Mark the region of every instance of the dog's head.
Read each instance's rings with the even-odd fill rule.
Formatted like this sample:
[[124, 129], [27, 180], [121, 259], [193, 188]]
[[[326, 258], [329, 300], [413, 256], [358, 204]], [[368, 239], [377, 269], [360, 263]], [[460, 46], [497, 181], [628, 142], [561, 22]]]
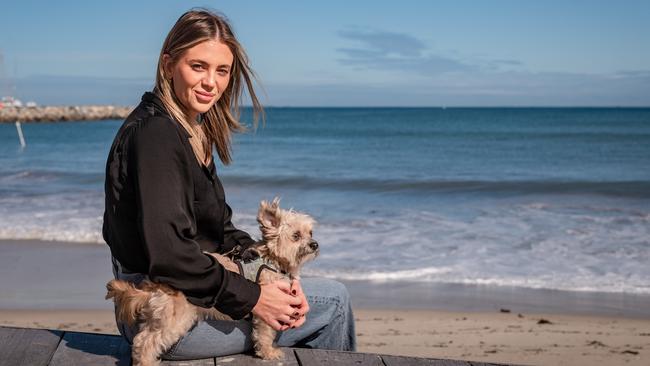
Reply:
[[265, 253], [260, 253], [279, 264], [285, 270], [296, 273], [305, 262], [314, 258], [318, 255], [319, 249], [318, 243], [312, 237], [312, 229], [315, 223], [314, 219], [305, 214], [279, 208], [279, 199], [275, 198], [271, 203], [264, 201], [260, 203], [257, 219], [262, 233]]

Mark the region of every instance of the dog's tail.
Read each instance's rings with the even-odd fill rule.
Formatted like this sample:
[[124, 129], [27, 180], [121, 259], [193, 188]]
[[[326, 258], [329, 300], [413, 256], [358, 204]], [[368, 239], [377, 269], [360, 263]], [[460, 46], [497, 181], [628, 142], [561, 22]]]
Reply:
[[125, 323], [129, 325], [133, 325], [137, 319], [138, 314], [140, 314], [142, 309], [148, 301], [150, 297], [150, 294], [137, 288], [130, 282], [119, 280], [111, 280], [106, 284], [107, 290], [106, 299], [110, 299], [112, 298], [116, 306], [115, 310], [117, 319], [121, 322]]

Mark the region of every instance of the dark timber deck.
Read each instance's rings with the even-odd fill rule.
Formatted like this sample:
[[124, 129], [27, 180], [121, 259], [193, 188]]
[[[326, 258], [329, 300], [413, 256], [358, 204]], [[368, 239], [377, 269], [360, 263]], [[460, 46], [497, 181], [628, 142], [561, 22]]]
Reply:
[[[114, 365], [131, 365], [130, 348], [127, 342], [120, 336], [54, 330], [0, 327], [0, 366], [46, 366], [66, 366], [81, 365], [85, 366]], [[405, 357], [351, 352], [342, 352], [294, 348], [284, 348], [285, 359], [281, 361], [263, 361], [250, 355], [244, 354], [209, 359], [190, 361], [163, 362], [163, 365], [174, 366], [238, 365], [251, 366], [281, 365], [286, 366], [333, 366], [337, 365], [374, 366], [400, 366], [404, 365], [429, 366], [484, 366], [496, 364], [449, 360]]]

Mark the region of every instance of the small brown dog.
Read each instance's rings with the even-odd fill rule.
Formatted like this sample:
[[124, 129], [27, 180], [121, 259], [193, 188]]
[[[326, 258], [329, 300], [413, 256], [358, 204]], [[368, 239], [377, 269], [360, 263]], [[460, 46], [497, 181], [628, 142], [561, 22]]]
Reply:
[[[112, 280], [107, 285], [106, 299], [113, 298], [116, 306], [117, 319], [130, 325], [139, 323], [139, 331], [133, 340], [132, 351], [133, 366], [159, 365], [159, 356], [179, 340], [196, 322], [205, 319], [231, 319], [213, 308], [207, 309], [190, 304], [183, 294], [167, 285], [148, 281], [144, 281], [137, 287], [127, 281]], [[272, 203], [261, 201], [257, 219], [262, 233], [262, 240], [254, 246], [265, 265], [278, 269], [259, 269], [258, 284], [266, 284], [281, 279], [289, 281], [299, 276], [299, 271], [304, 263], [318, 255], [318, 243], [312, 239], [312, 228], [315, 222], [310, 216], [290, 210], [284, 210], [279, 208], [279, 199], [275, 198]], [[277, 332], [262, 320], [254, 316], [252, 337], [256, 355], [264, 359], [279, 359], [283, 357], [282, 351], [272, 345]], [[221, 255], [212, 255], [229, 270], [237, 272], [242, 271], [242, 266]]]

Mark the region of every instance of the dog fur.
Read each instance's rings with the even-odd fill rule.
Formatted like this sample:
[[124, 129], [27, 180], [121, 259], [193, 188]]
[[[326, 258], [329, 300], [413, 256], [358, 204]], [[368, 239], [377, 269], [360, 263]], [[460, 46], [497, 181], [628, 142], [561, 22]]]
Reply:
[[[206, 319], [231, 319], [215, 309], [198, 307], [188, 302], [183, 293], [165, 284], [144, 281], [137, 286], [123, 280], [111, 280], [107, 285], [106, 299], [113, 299], [116, 306], [116, 316], [119, 321], [130, 325], [139, 324], [139, 333], [133, 338], [132, 353], [133, 366], [143, 366], [158, 365], [160, 356], [175, 343], [198, 321]], [[272, 262], [280, 270], [288, 274], [290, 278], [299, 278], [299, 271], [304, 263], [318, 255], [318, 245], [312, 238], [312, 228], [315, 222], [310, 216], [290, 210], [284, 210], [279, 207], [279, 199], [275, 198], [271, 203], [261, 201], [257, 218], [262, 234], [262, 240], [254, 246], [260, 256]], [[252, 337], [256, 355], [264, 359], [279, 359], [283, 357], [282, 351], [272, 345], [276, 335], [276, 330], [262, 320], [254, 316]], [[263, 270], [258, 281], [260, 285], [280, 280], [288, 280], [286, 276], [269, 270]], [[239, 272], [238, 266], [227, 257], [217, 254], [210, 254], [229, 270]]]

